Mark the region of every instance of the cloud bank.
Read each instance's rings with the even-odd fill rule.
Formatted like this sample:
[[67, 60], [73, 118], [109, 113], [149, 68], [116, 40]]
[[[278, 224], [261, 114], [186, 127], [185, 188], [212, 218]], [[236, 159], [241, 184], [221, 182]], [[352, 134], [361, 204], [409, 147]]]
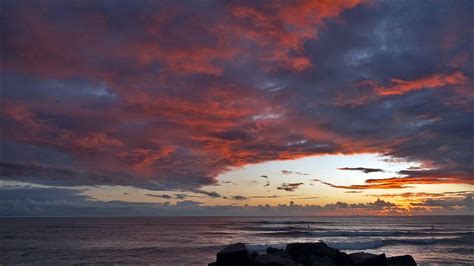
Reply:
[[[200, 192], [200, 187], [217, 183], [216, 177], [233, 167], [273, 160], [285, 160], [317, 155], [337, 154], [378, 153], [397, 159], [423, 163], [423, 169], [404, 171], [389, 179], [370, 179], [359, 185], [329, 185], [343, 189], [404, 188], [421, 184], [473, 184], [473, 110], [471, 32], [472, 18], [470, 1], [315, 1], [300, 0], [263, 2], [221, 1], [121, 1], [105, 4], [92, 1], [86, 5], [73, 1], [39, 1], [31, 3], [20, 1], [3, 1], [0, 34], [7, 37], [0, 44], [2, 60], [2, 108], [0, 120], [2, 130], [1, 179], [56, 186], [119, 185], [156, 190], [185, 190]], [[300, 185], [289, 184], [280, 189], [292, 191]], [[356, 169], [362, 172], [376, 174], [375, 169]], [[201, 192], [211, 197], [221, 197], [217, 193]]]

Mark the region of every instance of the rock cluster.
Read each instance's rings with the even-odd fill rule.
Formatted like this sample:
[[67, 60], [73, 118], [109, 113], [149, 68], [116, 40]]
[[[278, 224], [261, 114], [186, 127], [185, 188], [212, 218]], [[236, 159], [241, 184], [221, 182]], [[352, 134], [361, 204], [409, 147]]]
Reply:
[[408, 255], [403, 256], [387, 257], [383, 253], [379, 255], [361, 252], [349, 254], [330, 247], [321, 242], [316, 242], [312, 243], [296, 243], [288, 244], [285, 250], [269, 247], [264, 255], [256, 252], [249, 252], [244, 243], [238, 243], [228, 246], [216, 254], [216, 262], [210, 263], [209, 266], [413, 266], [417, 265], [412, 256]]

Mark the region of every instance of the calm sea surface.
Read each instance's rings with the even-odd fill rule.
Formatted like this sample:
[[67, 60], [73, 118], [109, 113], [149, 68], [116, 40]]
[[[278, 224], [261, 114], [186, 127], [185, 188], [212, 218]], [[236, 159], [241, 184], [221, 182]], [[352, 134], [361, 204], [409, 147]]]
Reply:
[[349, 252], [363, 251], [377, 253], [385, 253], [389, 256], [411, 254], [421, 265], [434, 265], [459, 264], [474, 265], [474, 236], [473, 232], [474, 216], [444, 216], [440, 217], [300, 217], [296, 218], [274, 217], [183, 217], [115, 218], [0, 218], [0, 264], [40, 264], [106, 263], [148, 264], [169, 265], [204, 265], [215, 260], [215, 253], [226, 245], [236, 242], [245, 242], [251, 250], [264, 251], [267, 246], [282, 247], [288, 242], [323, 241], [336, 248]]

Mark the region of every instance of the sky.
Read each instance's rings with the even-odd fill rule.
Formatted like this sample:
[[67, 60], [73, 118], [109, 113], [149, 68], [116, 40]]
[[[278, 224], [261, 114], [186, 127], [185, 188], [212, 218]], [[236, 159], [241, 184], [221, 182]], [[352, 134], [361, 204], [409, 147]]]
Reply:
[[0, 19], [1, 144], [0, 155], [0, 216], [259, 215], [417, 215], [472, 214], [472, 197], [474, 193], [473, 112], [474, 102], [472, 54], [473, 5], [471, 1], [419, 1], [332, 0], [258, 1], [154, 1], [136, 0], [98, 1], [58, 0], [24, 1], [1, 0]]

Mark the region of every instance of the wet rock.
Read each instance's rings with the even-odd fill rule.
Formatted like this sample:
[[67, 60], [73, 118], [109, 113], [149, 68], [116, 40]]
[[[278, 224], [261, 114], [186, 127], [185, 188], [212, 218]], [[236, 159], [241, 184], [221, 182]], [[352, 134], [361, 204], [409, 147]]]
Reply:
[[266, 252], [268, 254], [260, 254], [256, 252], [249, 253], [246, 247], [243, 243], [239, 243], [228, 246], [217, 254], [217, 261], [208, 265], [211, 266], [416, 266], [416, 262], [411, 255], [391, 257], [387, 258], [384, 254], [374, 254], [362, 252], [347, 254], [336, 249], [332, 248], [321, 242], [315, 242], [311, 243], [296, 243], [288, 244], [285, 250], [269, 247]]
[[288, 258], [283, 257], [275, 254], [262, 254], [255, 258], [253, 265], [258, 266], [297, 266], [296, 262]]
[[291, 259], [293, 258], [283, 249], [279, 249], [271, 247], [270, 247], [266, 249], [267, 254], [271, 254], [279, 256], [284, 258], [292, 260]]
[[325, 243], [319, 242], [315, 242], [313, 243], [294, 243], [286, 245], [286, 252], [294, 259], [299, 262], [304, 263], [309, 263], [310, 256], [324, 257], [326, 256], [331, 258], [335, 258], [338, 253], [340, 253], [337, 249], [329, 248]]
[[359, 252], [357, 253], [353, 253], [349, 255], [351, 261], [354, 265], [361, 266], [383, 266], [387, 264], [387, 262], [385, 254], [381, 254], [379, 255], [368, 253], [363, 252]]
[[353, 265], [349, 255], [347, 253], [343, 252], [339, 252], [335, 254], [335, 256], [331, 259], [339, 266]]
[[250, 255], [250, 260], [253, 261], [259, 256], [258, 252], [253, 251]]
[[228, 246], [219, 252], [217, 254], [217, 261], [216, 259], [217, 266], [251, 266], [250, 256], [245, 244], [241, 243], [237, 243], [232, 245]]
[[311, 256], [308, 265], [311, 266], [337, 266], [337, 264], [330, 258], [326, 256], [327, 257], [321, 257]]
[[268, 247], [266, 251], [267, 254], [278, 254], [285, 253], [285, 250], [284, 249], [280, 249], [271, 247]]
[[391, 257], [387, 258], [387, 265], [390, 266], [416, 266], [417, 264], [413, 257], [409, 255], [405, 255], [403, 256], [399, 256]]

